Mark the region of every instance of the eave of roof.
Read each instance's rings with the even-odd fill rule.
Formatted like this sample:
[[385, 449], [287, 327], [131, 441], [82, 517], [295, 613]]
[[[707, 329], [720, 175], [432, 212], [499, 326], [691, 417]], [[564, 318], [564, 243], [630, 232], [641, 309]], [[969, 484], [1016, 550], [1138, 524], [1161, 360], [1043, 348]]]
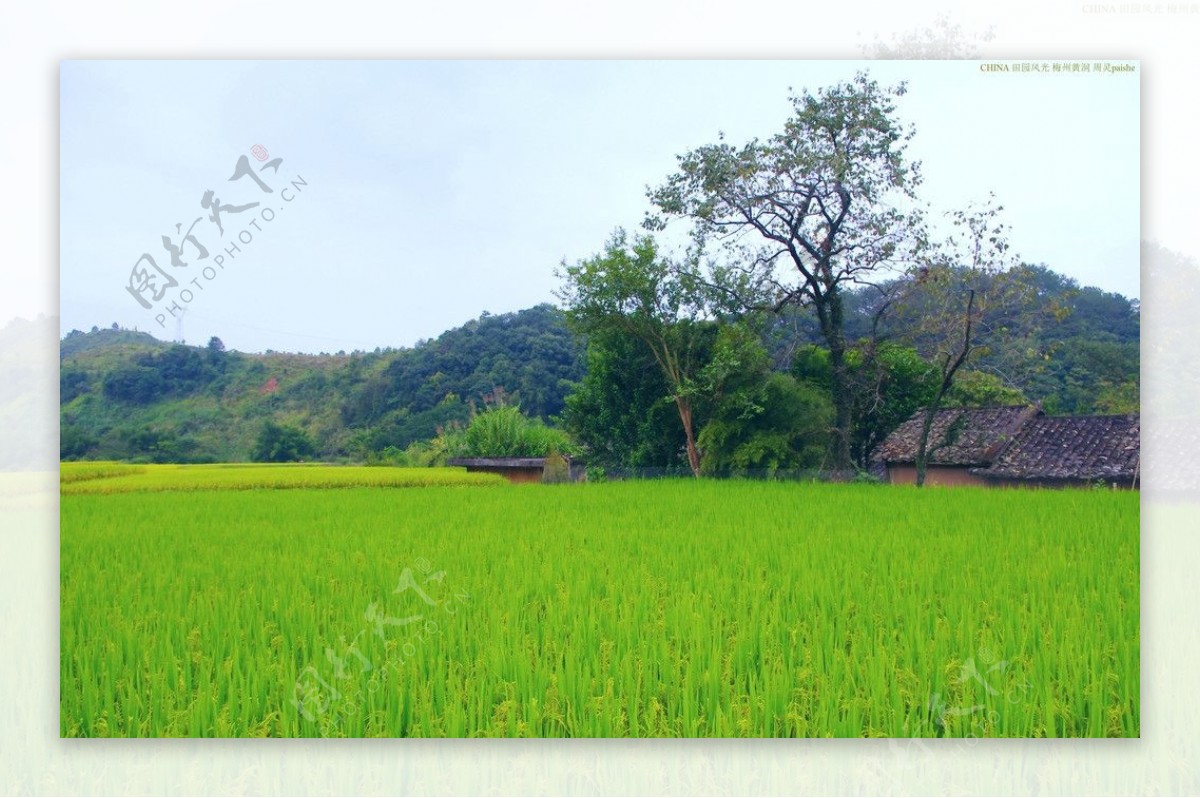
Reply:
[[544, 468], [546, 458], [542, 458], [451, 458], [447, 460], [447, 464], [453, 466], [501, 468]]
[[1134, 480], [1140, 469], [1140, 417], [1135, 414], [1106, 416], [1044, 417], [1035, 419], [1023, 429], [1011, 446], [988, 467], [972, 469], [972, 473], [986, 478], [1003, 479], [1070, 480]]
[[[1041, 415], [1042, 411], [1037, 405], [979, 408], [943, 408], [935, 414], [929, 437], [928, 466], [987, 466], [1010, 445], [1018, 433], [1032, 418]], [[924, 419], [925, 410], [921, 408], [891, 434], [875, 451], [874, 458], [889, 465], [914, 463]]]

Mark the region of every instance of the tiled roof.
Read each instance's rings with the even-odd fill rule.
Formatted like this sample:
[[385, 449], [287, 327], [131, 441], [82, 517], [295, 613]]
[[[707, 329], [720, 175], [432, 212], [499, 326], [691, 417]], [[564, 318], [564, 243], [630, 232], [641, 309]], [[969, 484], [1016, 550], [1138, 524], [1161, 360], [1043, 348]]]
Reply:
[[[447, 460], [447, 465], [454, 466], [496, 468], [544, 468], [547, 457], [502, 457], [464, 458], [451, 458]], [[569, 464], [583, 465], [584, 460], [566, 455], [558, 455]]]
[[1132, 480], [1137, 474], [1140, 461], [1140, 423], [1138, 414], [1127, 415], [1072, 417], [1040, 417], [1032, 419], [1017, 436], [1012, 445], [1002, 452], [990, 467], [973, 469], [974, 473], [987, 477], [1018, 479]]
[[[927, 463], [933, 465], [985, 466], [990, 464], [1007, 446], [1028, 422], [1042, 412], [1036, 405], [983, 408], [955, 408], [939, 410], [934, 418], [928, 442]], [[911, 463], [915, 461], [925, 410], [919, 410], [883, 441], [874, 453], [874, 459], [887, 463]]]

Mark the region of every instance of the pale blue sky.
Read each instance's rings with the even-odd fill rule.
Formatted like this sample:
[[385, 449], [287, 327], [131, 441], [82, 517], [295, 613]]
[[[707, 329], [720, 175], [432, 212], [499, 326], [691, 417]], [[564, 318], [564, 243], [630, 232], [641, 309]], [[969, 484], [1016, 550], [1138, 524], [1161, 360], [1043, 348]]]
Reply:
[[[64, 62], [61, 67], [61, 330], [117, 323], [171, 339], [175, 321], [161, 325], [125, 291], [131, 267], [144, 251], [172, 274], [198, 279], [182, 329], [190, 344], [216, 335], [238, 350], [334, 351], [414, 344], [478, 315], [516, 310], [553, 299], [555, 266], [595, 254], [616, 226], [637, 227], [647, 209], [645, 189], [668, 176], [679, 153], [714, 140], [721, 129], [733, 143], [776, 133], [789, 112], [788, 87], [818, 89], [866, 68], [882, 82], [909, 81], [899, 112], [919, 130], [910, 153], [924, 162], [924, 198], [946, 210], [995, 191], [1007, 209], [1018, 254], [1110, 291], [1139, 295], [1139, 74], [986, 74], [974, 62], [562, 62], [540, 61], [135, 62]], [[185, 246], [186, 270], [172, 270], [160, 238], [206, 214], [199, 199], [210, 188], [227, 204], [265, 202], [251, 212], [224, 215], [226, 246], [263, 206], [278, 212], [210, 281], [199, 271], [221, 253], [216, 228], [205, 218], [194, 230], [211, 257], [201, 261]], [[277, 193], [265, 196], [250, 181], [227, 182], [237, 160], [258, 143], [283, 160], [277, 175], [262, 173]], [[284, 204], [277, 190], [299, 175], [308, 185]]]

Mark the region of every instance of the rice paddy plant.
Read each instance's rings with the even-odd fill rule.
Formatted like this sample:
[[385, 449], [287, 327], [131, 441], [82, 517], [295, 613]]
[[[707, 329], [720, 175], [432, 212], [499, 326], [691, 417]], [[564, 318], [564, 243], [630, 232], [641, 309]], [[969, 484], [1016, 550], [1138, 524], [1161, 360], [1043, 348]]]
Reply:
[[61, 467], [62, 495], [140, 492], [368, 487], [411, 487], [477, 485], [505, 485], [504, 478], [492, 474], [468, 473], [460, 468], [402, 468], [355, 466], [331, 466], [316, 464], [258, 464], [98, 466], [88, 463], [64, 463]]
[[363, 488], [63, 495], [61, 550], [61, 733], [65, 736], [544, 736], [553, 737], [922, 736], [1102, 737], [1139, 735], [1138, 499], [1135, 493], [953, 489], [687, 481], [525, 486], [487, 491], [435, 486], [403, 492]]
[[60, 483], [64, 485], [85, 481], [144, 473], [146, 467], [106, 461], [84, 462], [66, 462], [60, 464]]

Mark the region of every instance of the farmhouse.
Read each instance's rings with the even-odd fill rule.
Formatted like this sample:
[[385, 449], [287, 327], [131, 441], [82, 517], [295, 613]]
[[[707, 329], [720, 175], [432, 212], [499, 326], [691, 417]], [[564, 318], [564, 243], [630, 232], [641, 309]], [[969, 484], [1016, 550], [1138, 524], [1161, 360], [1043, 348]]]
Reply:
[[[961, 485], [989, 484], [984, 478], [973, 473], [971, 469], [990, 466], [1000, 454], [1032, 419], [1043, 412], [1037, 407], [1016, 406], [968, 409], [959, 408], [938, 410], [929, 434], [926, 484]], [[919, 410], [886, 438], [875, 451], [874, 458], [884, 466], [888, 482], [895, 484], [915, 484], [916, 473], [915, 464], [924, 411]]]
[[[929, 437], [926, 483], [948, 485], [1035, 486], [1053, 487], [1080, 486], [1101, 483], [1115, 487], [1136, 488], [1140, 482], [1140, 420], [1138, 414], [1105, 416], [1049, 417], [1036, 405], [1025, 407], [963, 408], [942, 409], [936, 413]], [[915, 460], [924, 411], [918, 411], [879, 445], [874, 456], [886, 474], [887, 481], [896, 484], [915, 484]]]
[[[547, 458], [543, 457], [536, 458], [497, 457], [493, 458], [452, 458], [447, 461], [447, 465], [465, 467], [468, 473], [477, 472], [499, 474], [514, 483], [537, 483], [543, 481]], [[574, 482], [583, 481], [585, 476], [584, 462], [565, 456], [560, 456], [567, 466], [567, 481]]]
[[994, 484], [1064, 486], [1102, 483], [1117, 487], [1135, 488], [1140, 482], [1140, 417], [1136, 414], [1123, 415], [1074, 417], [1036, 417], [1020, 432], [1012, 443], [990, 466], [974, 472]]

